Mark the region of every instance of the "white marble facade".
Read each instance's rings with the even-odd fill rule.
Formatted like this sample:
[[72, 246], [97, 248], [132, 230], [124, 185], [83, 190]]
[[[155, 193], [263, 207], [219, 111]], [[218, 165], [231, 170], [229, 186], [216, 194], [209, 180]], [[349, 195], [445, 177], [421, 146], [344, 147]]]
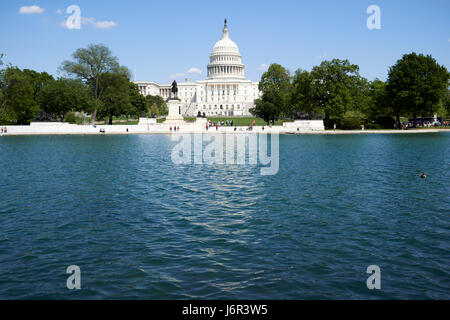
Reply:
[[[230, 39], [228, 27], [225, 20], [222, 38], [216, 43], [210, 56], [210, 62], [207, 67], [207, 78], [204, 80], [193, 82], [187, 79], [182, 83], [178, 83], [178, 98], [181, 99], [183, 116], [188, 117], [197, 115], [199, 111], [209, 117], [220, 116], [250, 116], [249, 109], [254, 106], [254, 100], [260, 97], [260, 93], [258, 89], [258, 82], [253, 82], [245, 79], [245, 68], [238, 46]], [[136, 82], [142, 95], [158, 95], [165, 99], [169, 99], [171, 88], [171, 84], [159, 84], [155, 82]]]

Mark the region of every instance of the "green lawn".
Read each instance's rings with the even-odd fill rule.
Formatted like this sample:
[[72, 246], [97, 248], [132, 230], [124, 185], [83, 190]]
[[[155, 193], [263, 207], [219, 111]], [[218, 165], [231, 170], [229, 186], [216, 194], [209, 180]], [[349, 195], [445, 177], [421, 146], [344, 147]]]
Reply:
[[[268, 124], [261, 118], [249, 117], [241, 117], [243, 118], [237, 117], [208, 117], [207, 119], [213, 123], [222, 121], [226, 122], [226, 120], [233, 120], [233, 125], [236, 126], [250, 126], [253, 120], [255, 120], [255, 125], [258, 126], [263, 126]], [[283, 122], [290, 121], [288, 120], [279, 120], [275, 122], [275, 125], [282, 125]], [[195, 118], [185, 118], [186, 121], [194, 121], [197, 119]], [[165, 119], [158, 119], [158, 123], [161, 123], [165, 121]]]
[[137, 120], [133, 120], [135, 121], [121, 122], [113, 122], [113, 125], [136, 125], [140, 122]]

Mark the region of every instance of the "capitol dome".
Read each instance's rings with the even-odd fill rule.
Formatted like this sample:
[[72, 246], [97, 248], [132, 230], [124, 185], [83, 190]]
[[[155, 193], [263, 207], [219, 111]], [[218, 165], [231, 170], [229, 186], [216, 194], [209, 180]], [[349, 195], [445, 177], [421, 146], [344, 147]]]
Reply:
[[225, 78], [233, 78], [244, 79], [245, 77], [244, 71], [245, 67], [242, 63], [242, 57], [240, 54], [238, 47], [230, 38], [226, 19], [223, 30], [222, 39], [220, 40], [214, 45], [212, 54], [210, 56], [210, 63], [208, 66], [208, 79]]
[[239, 55], [240, 55], [238, 47], [230, 38], [229, 35], [229, 31], [227, 26], [226, 23], [223, 30], [223, 34], [222, 39], [217, 42], [214, 46], [213, 50], [213, 54], [233, 53]]

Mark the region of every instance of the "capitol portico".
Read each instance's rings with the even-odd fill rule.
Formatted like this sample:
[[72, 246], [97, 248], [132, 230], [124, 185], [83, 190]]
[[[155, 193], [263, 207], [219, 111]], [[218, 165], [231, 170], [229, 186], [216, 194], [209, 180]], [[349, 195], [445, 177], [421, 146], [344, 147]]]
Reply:
[[[245, 79], [245, 67], [238, 46], [230, 39], [228, 26], [226, 21], [223, 29], [222, 38], [214, 45], [207, 68], [207, 79], [194, 82], [187, 78], [184, 83], [178, 83], [178, 97], [182, 103], [182, 114], [187, 117], [192, 116], [196, 116], [199, 112], [203, 113], [207, 116], [246, 116], [250, 115], [249, 111], [254, 105], [254, 100], [260, 97], [260, 93], [258, 89], [258, 82], [253, 82]], [[155, 82], [140, 82], [134, 82], [138, 85], [140, 93], [144, 95], [158, 95], [165, 99], [170, 98], [171, 84], [159, 84]]]

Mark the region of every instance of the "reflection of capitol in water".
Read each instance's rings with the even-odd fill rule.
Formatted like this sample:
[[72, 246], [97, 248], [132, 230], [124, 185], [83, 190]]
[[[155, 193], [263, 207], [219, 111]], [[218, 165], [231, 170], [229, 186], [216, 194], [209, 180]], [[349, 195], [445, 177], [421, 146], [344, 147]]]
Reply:
[[[238, 46], [230, 39], [228, 27], [225, 20], [222, 38], [216, 43], [210, 56], [210, 62], [207, 67], [207, 77], [205, 80], [193, 82], [188, 79], [183, 83], [178, 83], [178, 96], [181, 100], [183, 109], [182, 113], [186, 116], [195, 116], [199, 111], [209, 116], [223, 115], [224, 116], [243, 116], [250, 115], [249, 111], [254, 105], [254, 100], [259, 98], [258, 82], [254, 82], [245, 79], [245, 67], [242, 61]], [[136, 82], [142, 95], [159, 95], [165, 99], [169, 98], [171, 90], [171, 84], [166, 84], [162, 85], [154, 82]]]

